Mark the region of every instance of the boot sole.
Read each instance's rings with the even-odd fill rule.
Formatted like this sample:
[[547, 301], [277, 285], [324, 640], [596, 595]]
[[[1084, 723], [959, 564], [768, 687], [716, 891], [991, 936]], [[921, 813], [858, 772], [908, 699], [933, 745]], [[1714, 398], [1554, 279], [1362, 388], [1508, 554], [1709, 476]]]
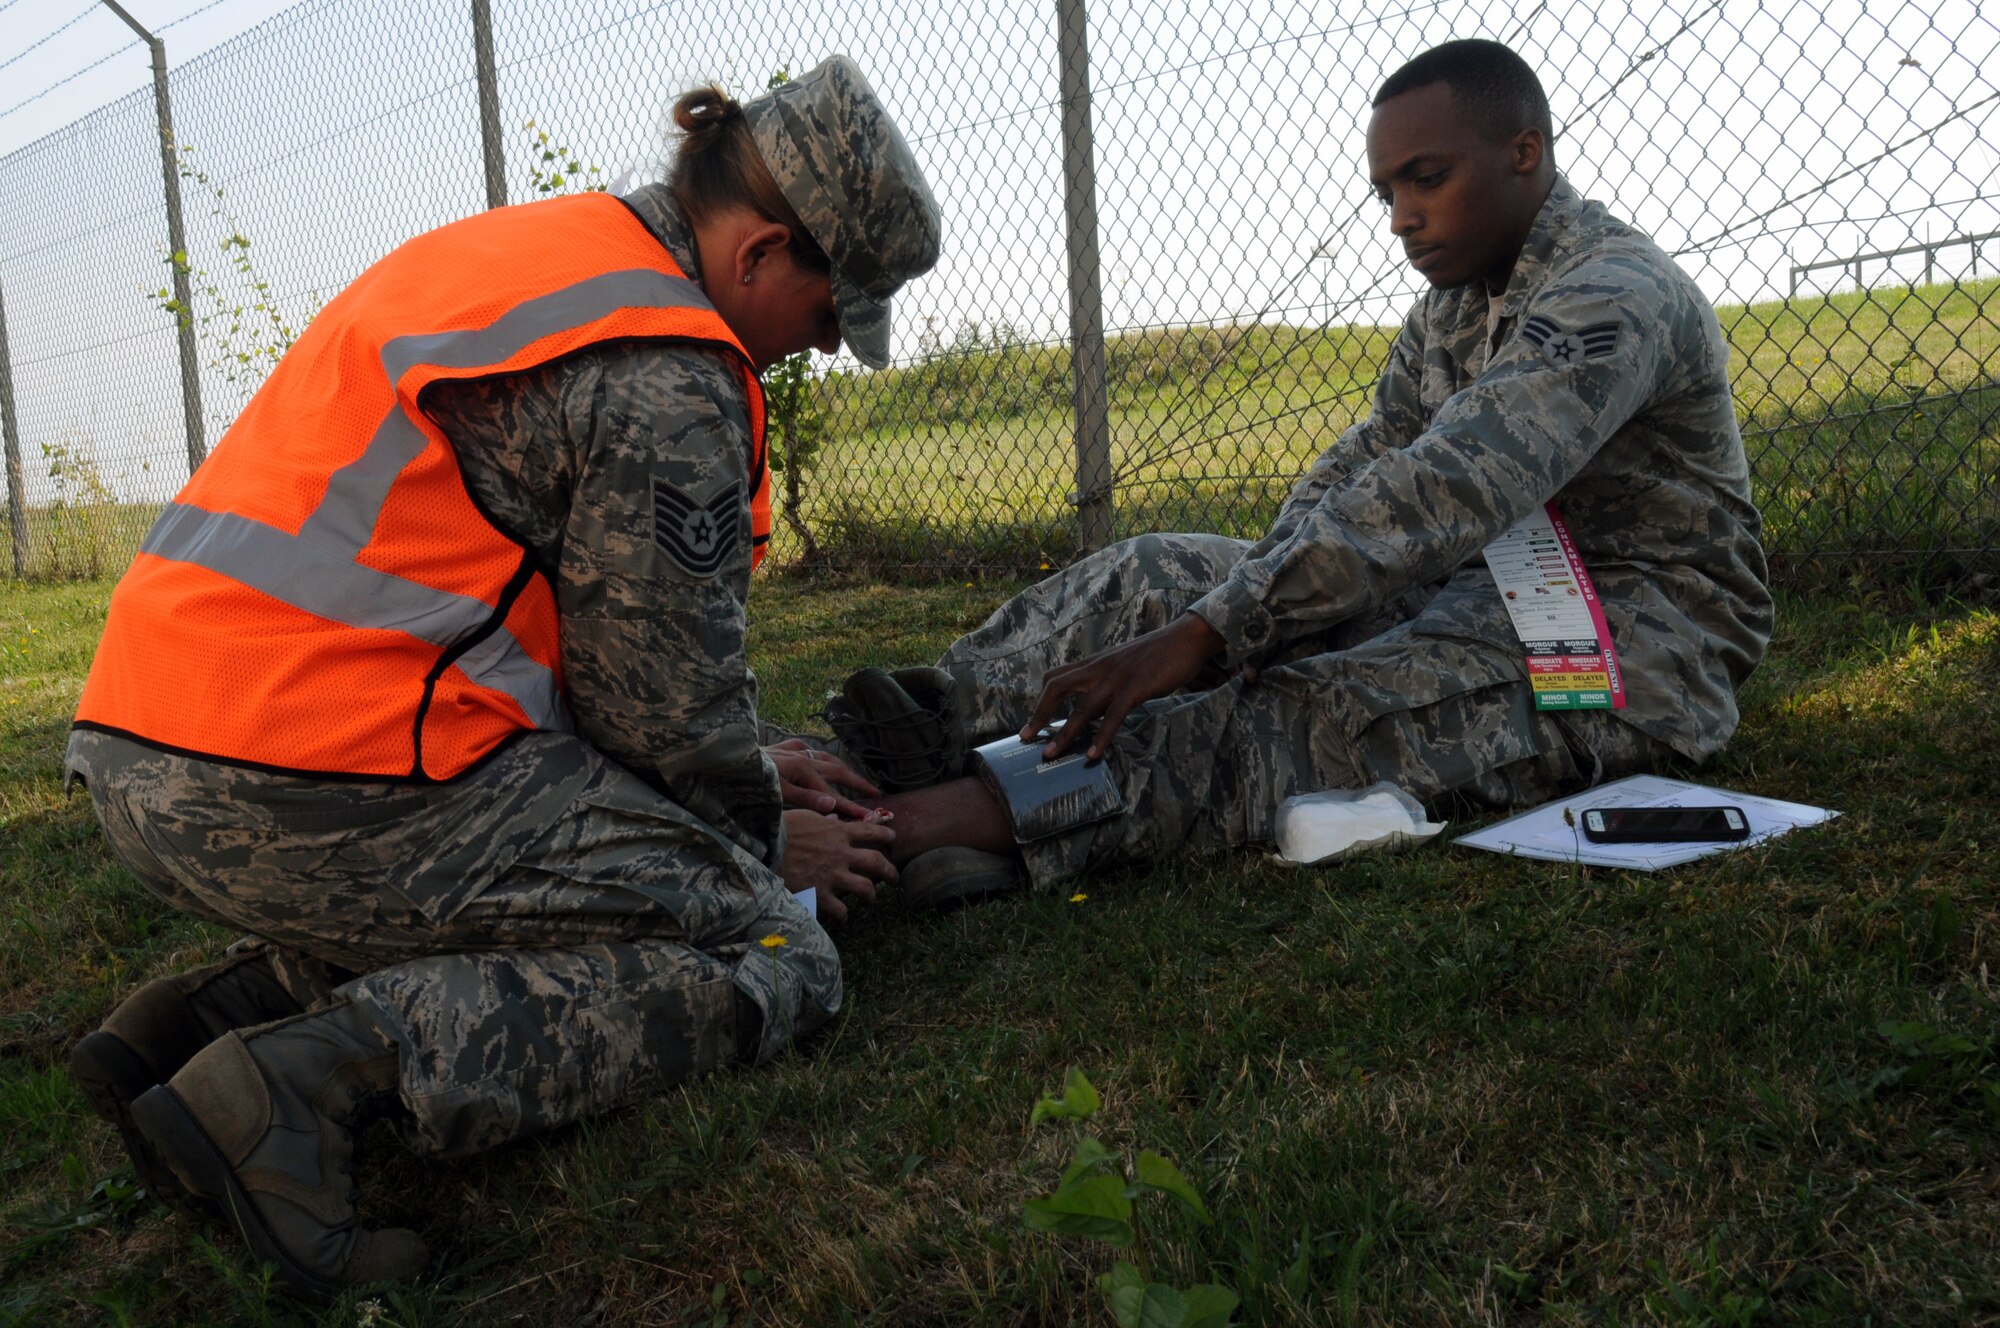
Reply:
[[130, 1109], [134, 1101], [160, 1084], [147, 1064], [119, 1037], [99, 1030], [84, 1037], [72, 1050], [69, 1060], [70, 1075], [98, 1116], [116, 1129], [138, 1176], [150, 1194], [176, 1212], [202, 1221], [222, 1217], [220, 1209], [189, 1190], [136, 1126]]
[[161, 1084], [131, 1102], [131, 1115], [137, 1128], [194, 1194], [214, 1204], [220, 1214], [227, 1217], [255, 1258], [271, 1263], [294, 1289], [322, 1304], [336, 1299], [346, 1288], [303, 1267], [275, 1237], [236, 1176], [235, 1168], [178, 1094], [169, 1085]]
[[905, 907], [916, 912], [944, 913], [994, 897], [1023, 890], [1028, 882], [1025, 868], [1018, 863], [971, 850], [943, 848], [931, 852], [956, 856], [964, 865], [955, 871], [933, 870], [923, 861], [929, 854], [921, 855], [905, 864], [900, 897]]
[[839, 698], [845, 704], [837, 711], [830, 706], [822, 713], [844, 744], [865, 763], [885, 792], [900, 793], [930, 787], [947, 777], [943, 758], [945, 742], [940, 720], [922, 707], [894, 678], [881, 669], [862, 669], [848, 679]]

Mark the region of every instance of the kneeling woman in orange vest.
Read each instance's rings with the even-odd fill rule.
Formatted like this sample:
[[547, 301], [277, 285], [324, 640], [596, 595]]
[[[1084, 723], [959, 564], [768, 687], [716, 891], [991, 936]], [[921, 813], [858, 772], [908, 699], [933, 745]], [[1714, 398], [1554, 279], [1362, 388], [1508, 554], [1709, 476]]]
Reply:
[[771, 525], [760, 369], [810, 347], [886, 361], [890, 294], [937, 260], [939, 215], [911, 152], [856, 67], [838, 57], [751, 103], [702, 88], [675, 105], [684, 135], [671, 178], [621, 199], [595, 193], [496, 210], [415, 238], [366, 271], [322, 311], [153, 529], [116, 593], [67, 752], [117, 853], [146, 885], [183, 910], [251, 934], [219, 964], [143, 986], [74, 1050], [71, 1069], [95, 1107], [118, 1127], [149, 1190], [191, 1214], [233, 1222], [251, 1251], [308, 1294], [417, 1273], [427, 1257], [417, 1232], [362, 1226], [348, 1179], [357, 1111], [387, 1111], [418, 1150], [461, 1155], [564, 1123], [731, 1059], [760, 1062], [840, 1008], [839, 956], [795, 891], [814, 890], [823, 917], [890, 877], [890, 831], [832, 792], [867, 782], [827, 756], [759, 745], [754, 683], [744, 656], [744, 599]]

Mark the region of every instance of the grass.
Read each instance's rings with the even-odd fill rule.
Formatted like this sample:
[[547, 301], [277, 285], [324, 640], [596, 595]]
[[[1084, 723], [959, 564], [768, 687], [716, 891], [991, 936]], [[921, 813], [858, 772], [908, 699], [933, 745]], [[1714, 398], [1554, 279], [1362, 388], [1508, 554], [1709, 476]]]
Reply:
[[[1041, 893], [936, 918], [909, 917], [886, 899], [842, 934], [850, 1007], [832, 1026], [770, 1068], [720, 1073], [578, 1129], [449, 1165], [378, 1152], [363, 1173], [371, 1215], [420, 1227], [443, 1259], [435, 1280], [312, 1312], [274, 1294], [229, 1237], [203, 1236], [135, 1196], [116, 1138], [90, 1116], [60, 1067], [68, 1045], [138, 981], [213, 956], [228, 937], [165, 912], [109, 860], [84, 802], [61, 797], [56, 760], [110, 587], [103, 582], [0, 588], [0, 1134], [6, 1157], [0, 1324], [1110, 1324], [1094, 1283], [1114, 1252], [1025, 1230], [1020, 1203], [1053, 1189], [1071, 1136], [1027, 1125], [1028, 1106], [1078, 1065], [1106, 1100], [1091, 1129], [1115, 1149], [1162, 1151], [1204, 1192], [1215, 1226], [1162, 1216], [1145, 1229], [1142, 1258], [1162, 1281], [1225, 1281], [1243, 1297], [1246, 1324], [2000, 1322], [2000, 1068], [1995, 999], [2000, 613], [1868, 582], [1783, 600], [1779, 641], [1745, 696], [1745, 727], [1703, 780], [1841, 809], [1831, 825], [1656, 876], [1554, 866], [1437, 845], [1318, 872], [1284, 871], [1250, 856], [1168, 862], [1087, 883], [1083, 902]], [[771, 718], [802, 724], [825, 687], [855, 664], [924, 658], [998, 602], [1008, 583], [906, 587], [762, 579], [753, 606], [753, 651]]]

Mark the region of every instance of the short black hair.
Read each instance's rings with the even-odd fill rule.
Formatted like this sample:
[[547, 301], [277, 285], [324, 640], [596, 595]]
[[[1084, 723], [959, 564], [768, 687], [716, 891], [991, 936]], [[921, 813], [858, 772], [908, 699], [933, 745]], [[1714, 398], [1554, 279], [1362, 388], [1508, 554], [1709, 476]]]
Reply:
[[1449, 85], [1462, 109], [1490, 128], [1495, 138], [1507, 139], [1527, 128], [1541, 131], [1546, 147], [1553, 143], [1553, 124], [1545, 91], [1532, 69], [1518, 54], [1502, 43], [1480, 39], [1458, 39], [1435, 47], [1406, 62], [1383, 82], [1371, 103], [1374, 108], [1406, 92], [1437, 83]]

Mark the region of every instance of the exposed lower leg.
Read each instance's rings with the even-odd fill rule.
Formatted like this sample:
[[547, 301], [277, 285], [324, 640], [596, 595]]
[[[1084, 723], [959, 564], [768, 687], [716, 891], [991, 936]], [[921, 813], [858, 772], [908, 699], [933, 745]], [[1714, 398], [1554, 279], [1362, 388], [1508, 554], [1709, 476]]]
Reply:
[[936, 848], [955, 846], [974, 848], [993, 853], [1017, 855], [1018, 850], [1006, 812], [992, 791], [979, 779], [965, 778], [910, 792], [885, 796], [878, 804], [894, 813], [895, 840], [889, 855], [897, 866], [920, 854]]

